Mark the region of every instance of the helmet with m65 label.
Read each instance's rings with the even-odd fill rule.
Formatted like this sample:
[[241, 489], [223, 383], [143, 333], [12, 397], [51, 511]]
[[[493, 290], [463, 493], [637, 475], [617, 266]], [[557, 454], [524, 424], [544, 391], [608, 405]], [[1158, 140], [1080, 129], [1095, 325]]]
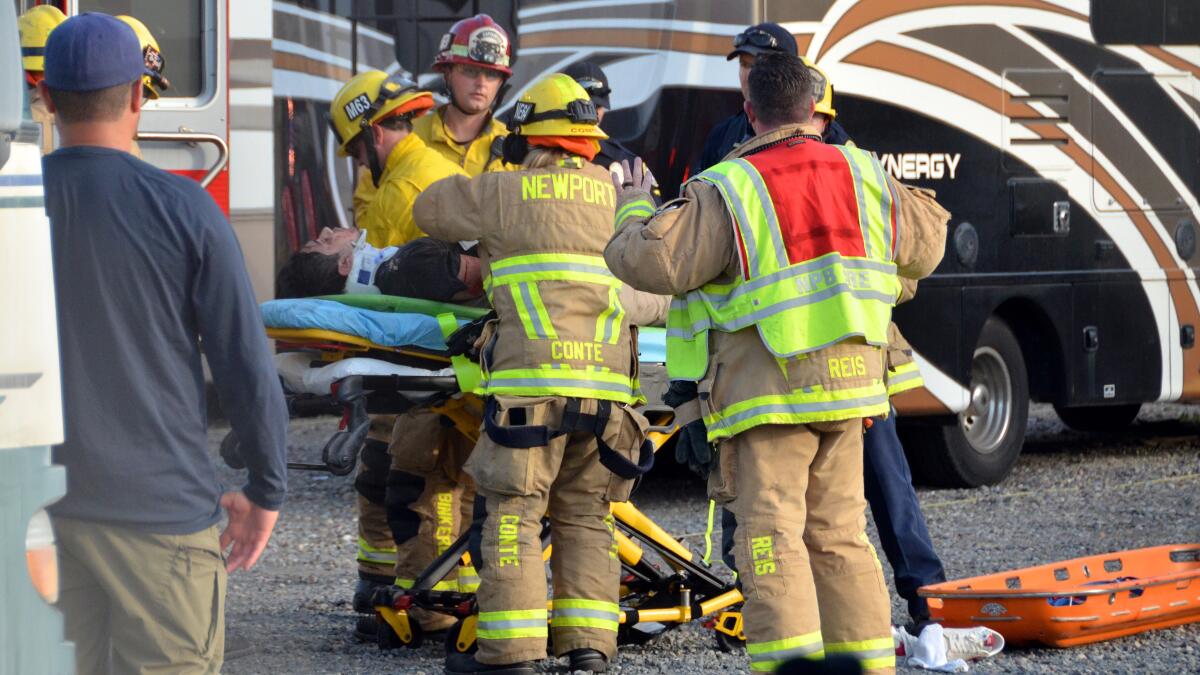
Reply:
[[347, 82], [332, 99], [330, 110], [330, 123], [338, 140], [338, 155], [347, 156], [347, 145], [356, 138], [364, 129], [385, 119], [401, 116], [411, 117], [416, 116], [434, 107], [435, 103], [430, 92], [419, 89], [413, 81], [402, 75], [389, 76], [382, 71], [373, 70], [360, 73]]

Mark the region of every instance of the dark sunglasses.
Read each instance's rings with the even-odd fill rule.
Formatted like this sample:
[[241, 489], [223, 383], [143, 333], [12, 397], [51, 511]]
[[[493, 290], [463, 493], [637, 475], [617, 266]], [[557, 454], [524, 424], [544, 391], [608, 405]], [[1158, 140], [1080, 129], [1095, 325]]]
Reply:
[[749, 29], [735, 36], [734, 43], [734, 49], [749, 45], [755, 47], [776, 49], [779, 47], [777, 38], [773, 35], [760, 29]]
[[577, 81], [584, 90], [588, 92], [590, 96], [596, 96], [605, 97], [611, 94], [611, 89], [595, 78], [585, 77]]

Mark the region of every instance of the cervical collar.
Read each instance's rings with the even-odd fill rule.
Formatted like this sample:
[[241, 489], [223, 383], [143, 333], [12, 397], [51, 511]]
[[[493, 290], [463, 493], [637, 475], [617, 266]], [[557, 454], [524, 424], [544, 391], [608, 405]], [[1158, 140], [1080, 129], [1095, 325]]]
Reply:
[[375, 279], [378, 268], [386, 260], [397, 253], [397, 247], [389, 247], [382, 249], [377, 249], [366, 242], [367, 232], [364, 228], [361, 232], [353, 252], [353, 266], [347, 278], [345, 290], [346, 294], [381, 294], [375, 283]]

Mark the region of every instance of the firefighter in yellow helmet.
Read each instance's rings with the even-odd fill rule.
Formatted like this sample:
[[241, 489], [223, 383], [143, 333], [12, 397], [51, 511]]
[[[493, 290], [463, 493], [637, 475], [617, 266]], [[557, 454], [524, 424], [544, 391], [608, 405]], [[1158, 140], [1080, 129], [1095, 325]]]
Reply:
[[[405, 587], [466, 527], [461, 509], [469, 508], [472, 492], [463, 500], [464, 485], [455, 468], [461, 466], [471, 446], [460, 434], [441, 425], [438, 415], [414, 412], [399, 418], [386, 415], [374, 416], [355, 485], [359, 494], [358, 583], [354, 596], [355, 611], [372, 616], [359, 619], [354, 632], [369, 641], [380, 627], [373, 617], [372, 597], [377, 586], [395, 584]], [[363, 170], [360, 180], [372, 183], [373, 197], [357, 217], [357, 225], [366, 232], [366, 242], [377, 248], [401, 245], [424, 235], [413, 222], [412, 207], [417, 195], [431, 184], [447, 176], [462, 175], [462, 169], [425, 145], [412, 130], [412, 120], [435, 106], [432, 96], [401, 75], [389, 76], [381, 71], [366, 71], [349, 80], [335, 96], [330, 106], [330, 122], [338, 143], [338, 155], [352, 157]], [[427, 632], [447, 628], [453, 618], [414, 611], [410, 614]], [[452, 575], [446, 583], [457, 583]]]
[[162, 92], [170, 88], [170, 83], [164, 75], [165, 61], [157, 42], [147, 27], [140, 20], [125, 14], [114, 17], [128, 25], [134, 30], [141, 46], [146, 72], [142, 79], [144, 96], [145, 100], [156, 100], [161, 96]]
[[[487, 396], [484, 431], [465, 467], [478, 490], [472, 549], [482, 581], [478, 591], [477, 654], [450, 654], [445, 668], [447, 673], [533, 673], [532, 661], [545, 657], [549, 631], [556, 655], [570, 657], [572, 670], [602, 672], [617, 649], [619, 563], [609, 502], [628, 499], [634, 477], [647, 469], [654, 455], [644, 443], [646, 420], [629, 406], [641, 399], [636, 387], [636, 347], [630, 331], [631, 318], [620, 298], [621, 284], [609, 273], [601, 254], [613, 228], [614, 191], [607, 171], [591, 162], [603, 137], [593, 105], [584, 89], [566, 74], [554, 74], [532, 85], [516, 104], [504, 147], [504, 160], [519, 165], [519, 170], [449, 178], [430, 187], [417, 200], [413, 213], [419, 228], [443, 240], [478, 239], [485, 284], [499, 319], [484, 332], [482, 390]], [[547, 611], [545, 576], [539, 534], [543, 515], [551, 519], [554, 610]]]
[[412, 223], [411, 210], [413, 201], [421, 190], [444, 177], [462, 173], [461, 169], [429, 148], [412, 131], [413, 119], [435, 106], [432, 96], [428, 91], [418, 89], [415, 83], [401, 76], [389, 76], [381, 71], [367, 71], [355, 76], [337, 92], [330, 106], [331, 124], [338, 141], [338, 155], [351, 157], [368, 170], [377, 193], [356, 224], [367, 231], [367, 242], [378, 248], [399, 245], [421, 236], [421, 231]]
[[718, 445], [715, 466], [709, 477], [709, 494], [737, 515], [734, 551], [744, 595], [744, 624], [751, 670], [770, 673], [786, 660], [836, 654], [854, 657], [869, 674], [895, 672], [890, 603], [879, 562], [864, 532], [863, 418], [888, 414], [884, 356], [891, 310], [901, 290], [900, 276], [916, 280], [930, 274], [944, 255], [947, 214], [928, 192], [903, 186], [886, 175], [873, 155], [855, 148], [825, 144], [812, 120], [815, 100], [811, 71], [792, 53], [759, 54], [749, 72], [746, 114], [757, 135], [684, 184], [681, 198], [655, 211], [639, 169], [620, 188], [616, 232], [604, 255], [615, 276], [645, 291], [676, 294], [667, 323], [667, 368], [670, 379], [697, 382], [707, 441]]
[[45, 45], [51, 31], [65, 20], [65, 15], [55, 7], [50, 5], [40, 5], [32, 8], [21, 15], [18, 22], [22, 63], [28, 87], [31, 117], [42, 128], [41, 141], [42, 154], [46, 154], [54, 150], [54, 116], [46, 108], [45, 103], [41, 98], [36, 85], [43, 78]]

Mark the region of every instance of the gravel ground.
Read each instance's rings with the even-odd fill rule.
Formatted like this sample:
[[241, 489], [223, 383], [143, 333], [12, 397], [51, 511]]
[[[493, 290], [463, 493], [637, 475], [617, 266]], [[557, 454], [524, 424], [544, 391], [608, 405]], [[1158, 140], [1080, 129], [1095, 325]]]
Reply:
[[[1012, 475], [1000, 486], [970, 490], [919, 490], [933, 540], [952, 579], [1098, 553], [1169, 543], [1200, 542], [1200, 451], [1200, 409], [1181, 406], [1148, 406], [1131, 432], [1114, 435], [1087, 435], [1066, 430], [1047, 406], [1034, 406], [1025, 452]], [[252, 654], [226, 663], [226, 673], [441, 673], [442, 644], [388, 652], [355, 641], [350, 632], [355, 617], [349, 603], [355, 576], [355, 535], [352, 479], [297, 472], [291, 474], [291, 494], [271, 544], [256, 569], [230, 579], [227, 606], [227, 635], [246, 638], [256, 646]], [[973, 668], [979, 673], [1029, 673], [1200, 672], [1200, 623], [1067, 650], [1012, 649]], [[694, 623], [671, 632], [646, 646], [623, 648], [611, 671], [619, 673], [714, 673], [747, 670], [744, 654], [722, 654], [715, 649], [711, 632]], [[653, 475], [635, 496], [635, 502], [667, 530], [681, 535], [695, 550], [702, 546], [706, 501], [701, 484], [677, 473]], [[332, 430], [332, 419], [293, 421], [290, 441], [292, 458], [314, 458]], [[898, 598], [892, 596], [895, 621], [907, 620]], [[214, 449], [226, 430], [214, 426], [209, 433]], [[566, 672], [557, 662], [546, 661], [545, 670]], [[230, 484], [238, 484], [235, 472], [225, 472]]]

